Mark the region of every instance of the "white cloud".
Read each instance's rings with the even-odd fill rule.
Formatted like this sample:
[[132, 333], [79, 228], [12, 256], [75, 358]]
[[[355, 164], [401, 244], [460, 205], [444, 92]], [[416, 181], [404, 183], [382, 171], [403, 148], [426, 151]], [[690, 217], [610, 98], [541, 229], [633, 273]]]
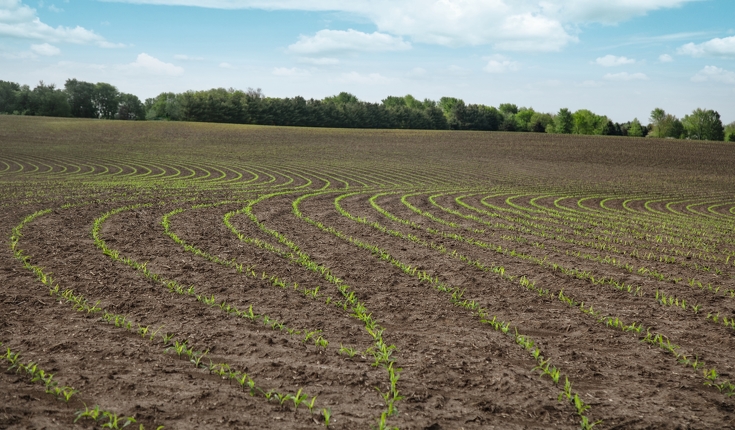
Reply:
[[13, 52], [8, 52], [0, 49], [0, 58], [13, 60], [22, 59], [34, 59], [38, 57], [32, 52], [27, 51]]
[[677, 53], [685, 55], [690, 55], [695, 57], [710, 56], [735, 57], [735, 36], [732, 36], [724, 38], [715, 38], [699, 44], [689, 43], [678, 48]]
[[234, 69], [235, 67], [231, 64], [227, 62], [221, 62], [219, 65], [220, 68], [229, 69]]
[[378, 73], [362, 74], [354, 71], [349, 73], [344, 73], [339, 80], [344, 83], [354, 83], [370, 85], [381, 84], [385, 84], [394, 81]]
[[658, 57], [658, 58], [661, 63], [664, 63], [673, 62], [673, 59], [671, 55], [667, 54], [663, 54]]
[[607, 80], [616, 81], [622, 81], [645, 80], [650, 79], [643, 73], [632, 73], [622, 72], [620, 73], [610, 74], [606, 74], [603, 78]]
[[56, 13], [60, 13], [64, 11], [63, 9], [59, 8], [52, 4], [47, 8], [51, 11]]
[[695, 82], [703, 82], [707, 81], [720, 82], [728, 84], [735, 84], [735, 72], [730, 71], [714, 66], [706, 66], [690, 79]]
[[312, 75], [309, 71], [304, 69], [294, 68], [276, 67], [271, 73], [276, 76], [287, 77], [306, 77]]
[[352, 51], [367, 52], [398, 51], [407, 50], [411, 48], [411, 44], [405, 41], [401, 38], [378, 32], [370, 33], [365, 33], [351, 29], [346, 31], [325, 29], [319, 31], [313, 36], [300, 36], [298, 41], [288, 47], [288, 52], [301, 55], [317, 55], [329, 52], [348, 52]]
[[18, 0], [0, 0], [0, 36], [6, 36], [15, 38], [39, 40], [55, 43], [94, 44], [104, 48], [122, 47], [123, 45], [109, 42], [103, 37], [94, 32], [79, 26], [73, 28], [60, 26], [54, 28], [42, 22], [36, 14], [36, 10], [24, 5]]
[[341, 63], [337, 58], [323, 57], [314, 58], [310, 57], [300, 57], [296, 60], [302, 63], [306, 63], [315, 65], [319, 66], [328, 65], [335, 65]]
[[618, 66], [635, 63], [636, 61], [623, 56], [620, 57], [612, 55], [605, 55], [607, 56], [596, 58], [595, 63], [604, 67], [611, 67]]
[[503, 73], [511, 71], [515, 71], [519, 70], [519, 63], [509, 60], [502, 56], [495, 56], [490, 58], [483, 70], [489, 73]]
[[179, 76], [184, 73], [184, 69], [171, 63], [166, 63], [145, 53], [141, 53], [137, 57], [135, 62], [120, 67], [123, 69], [131, 71], [142, 72], [155, 75], [174, 76]]
[[588, 0], [556, 0], [542, 3], [542, 8], [546, 7], [553, 16], [566, 15], [571, 22], [597, 22], [607, 24], [613, 24], [639, 16], [645, 15], [649, 12], [661, 9], [674, 8], [699, 0], [622, 0], [610, 1]]
[[59, 55], [61, 52], [59, 48], [55, 46], [51, 45], [47, 43], [41, 44], [35, 44], [31, 45], [31, 50], [35, 53], [39, 55], [48, 56], [52, 56]]
[[500, 27], [500, 34], [503, 38], [494, 44], [497, 49], [509, 51], [558, 51], [570, 42], [577, 40], [576, 36], [569, 35], [559, 21], [529, 13], [513, 15], [506, 18]]
[[512, 51], [556, 51], [577, 40], [576, 32], [580, 24], [596, 22], [613, 24], [660, 9], [677, 7], [696, 0], [621, 0], [605, 2], [598, 0], [351, 0], [171, 0], [115, 0], [126, 2], [173, 5], [182, 5], [228, 9], [302, 10], [315, 11], [344, 12], [364, 18], [376, 25], [379, 32], [408, 38], [416, 42], [453, 46], [470, 45], [493, 45], [498, 49]]
[[202, 61], [205, 59], [202, 57], [198, 57], [190, 56], [182, 54], [176, 54], [175, 56], [174, 54], [174, 59], [184, 61]]

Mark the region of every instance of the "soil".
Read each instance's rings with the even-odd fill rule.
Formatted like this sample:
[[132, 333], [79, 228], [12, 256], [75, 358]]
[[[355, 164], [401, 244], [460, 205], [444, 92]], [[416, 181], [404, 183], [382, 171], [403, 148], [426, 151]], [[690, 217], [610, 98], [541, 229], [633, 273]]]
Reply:
[[[724, 164], [735, 165], [735, 147], [714, 143], [676, 143], [652, 139], [602, 139], [514, 133], [441, 133], [303, 129], [190, 124], [110, 124], [107, 130], [98, 122], [0, 118], [0, 229], [7, 239], [27, 215], [43, 209], [54, 209], [25, 225], [17, 246], [61, 286], [140, 326], [161, 330], [154, 340], [104, 321], [99, 313], [77, 312], [70, 303], [54, 295], [13, 255], [8, 239], [0, 251], [0, 343], [52, 374], [59, 383], [79, 390], [67, 404], [16, 370], [0, 372], [0, 428], [97, 428], [103, 423], [77, 418], [74, 412], [97, 405], [152, 429], [322, 428], [324, 408], [331, 410], [330, 429], [376, 428], [387, 403], [380, 395], [390, 390], [387, 368], [375, 362], [368, 350], [376, 344], [361, 321], [337, 304], [342, 293], [322, 276], [283, 256], [291, 250], [240, 211], [228, 219], [243, 236], [277, 248], [275, 253], [237, 238], [222, 219], [262, 196], [251, 211], [263, 227], [279, 232], [347, 285], [383, 329], [384, 343], [395, 346], [395, 369], [400, 368], [398, 411], [386, 423], [404, 429], [516, 429], [579, 428], [581, 419], [573, 403], [560, 398], [566, 377], [600, 428], [638, 429], [679, 428], [735, 428], [735, 399], [707, 382], [702, 371], [717, 368], [719, 383], [735, 379], [732, 358], [735, 330], [706, 316], [735, 318], [735, 299], [725, 292], [735, 288], [734, 244], [733, 175]], [[558, 385], [536, 368], [540, 363], [511, 336], [482, 323], [476, 312], [452, 303], [451, 297], [387, 261], [294, 215], [294, 199], [313, 192], [298, 205], [303, 216], [359, 241], [378, 246], [395, 259], [453, 287], [528, 338], [563, 375]], [[288, 402], [281, 404], [178, 356], [159, 336], [171, 334], [211, 360], [248, 374], [264, 391], [316, 395], [314, 410]], [[106, 245], [164, 278], [217, 300], [213, 307], [189, 294], [179, 294], [102, 252], [91, 235], [96, 218], [123, 206], [103, 223], [99, 235]], [[222, 311], [221, 302], [277, 320], [302, 334], [292, 334]], [[552, 264], [642, 288], [639, 296], [552, 269]], [[644, 340], [647, 331], [661, 334], [678, 347], [679, 358]], [[195, 254], [166, 235], [161, 218], [179, 208], [184, 210], [170, 217], [170, 230], [187, 244], [216, 259]], [[608, 316], [646, 327], [642, 332], [620, 330], [600, 320]], [[658, 292], [687, 301], [689, 307], [663, 305], [654, 298]], [[558, 299], [558, 291], [600, 314], [593, 316]], [[540, 295], [518, 284], [522, 275], [551, 294]], [[468, 263], [501, 267], [511, 279]], [[707, 366], [695, 369], [680, 362], [695, 357]], [[335, 198], [347, 194], [338, 204], [361, 224], [336, 211]], [[329, 342], [325, 348], [313, 342], [319, 335]], [[285, 282], [285, 287], [273, 286], [272, 275]], [[719, 291], [691, 286], [690, 279]], [[547, 266], [520, 255], [547, 259]], [[304, 332], [318, 331], [317, 335], [304, 342]], [[302, 292], [319, 288], [316, 299]], [[352, 358], [340, 346], [358, 350]]]

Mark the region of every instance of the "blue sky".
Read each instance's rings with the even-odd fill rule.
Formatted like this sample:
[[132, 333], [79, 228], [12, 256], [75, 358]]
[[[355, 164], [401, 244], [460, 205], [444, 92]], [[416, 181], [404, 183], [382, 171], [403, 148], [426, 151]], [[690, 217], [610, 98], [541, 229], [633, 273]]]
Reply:
[[217, 87], [261, 88], [267, 96], [320, 98], [346, 90], [367, 101], [379, 101], [387, 96], [411, 94], [418, 98], [460, 97], [468, 103], [495, 105], [508, 102], [553, 113], [564, 106], [573, 110], [586, 108], [620, 122], [637, 117], [647, 124], [650, 111], [657, 106], [680, 117], [699, 107], [718, 110], [726, 124], [735, 120], [735, 0], [347, 0], [112, 0], [104, 1], [50, 0], [36, 1], [0, 0], [0, 79], [34, 86], [41, 80], [61, 86], [67, 78], [110, 83], [143, 99], [165, 91], [179, 92]]

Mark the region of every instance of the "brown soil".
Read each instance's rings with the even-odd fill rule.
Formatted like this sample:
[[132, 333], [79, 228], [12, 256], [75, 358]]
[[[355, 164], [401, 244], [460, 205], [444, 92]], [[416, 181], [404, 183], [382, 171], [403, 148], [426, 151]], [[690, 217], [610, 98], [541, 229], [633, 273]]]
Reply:
[[[335, 303], [343, 298], [335, 285], [286, 256], [289, 245], [260, 228], [243, 212], [229, 218], [241, 235], [272, 245], [278, 253], [239, 239], [223, 222], [224, 216], [269, 193], [278, 193], [251, 207], [261, 226], [278, 232], [345, 283], [383, 329], [384, 343], [395, 346], [394, 369], [400, 368], [398, 412], [386, 418], [388, 425], [404, 429], [579, 428], [581, 419], [573, 403], [559, 398], [566, 377], [600, 428], [735, 428], [735, 401], [726, 388], [705, 384], [704, 370], [717, 369], [716, 385], [735, 380], [732, 358], [735, 327], [725, 327], [720, 318], [735, 318], [735, 253], [735, 198], [732, 194], [735, 147], [717, 143], [687, 143], [653, 140], [496, 133], [437, 133], [244, 127], [204, 124], [129, 124], [0, 117], [0, 228], [7, 238], [0, 254], [0, 343], [48, 372], [58, 381], [79, 391], [66, 404], [22, 372], [0, 371], [0, 428], [97, 428], [103, 421], [76, 420], [75, 412], [94, 405], [135, 419], [146, 428], [316, 428], [324, 426], [323, 407], [332, 411], [331, 429], [376, 428], [387, 403], [379, 394], [390, 389], [388, 370], [368, 352], [376, 345], [361, 321]], [[321, 190], [299, 204], [303, 215], [349, 237], [381, 248], [396, 260], [462, 291], [465, 296], [533, 342], [562, 376], [558, 385], [536, 368], [539, 362], [511, 336], [482, 323], [476, 312], [451, 302], [451, 297], [383, 259], [294, 215], [294, 199]], [[203, 363], [226, 363], [251, 377], [265, 391], [317, 395], [313, 412], [290, 401], [282, 405], [176, 355], [160, 338], [165, 332], [207, 354]], [[25, 217], [41, 209], [54, 210], [24, 225], [17, 247], [60, 286], [136, 323], [133, 332], [104, 321], [100, 313], [77, 312], [70, 303], [54, 295], [13, 255], [8, 238]], [[188, 294], [180, 294], [101, 252], [91, 236], [95, 220], [112, 209], [141, 204], [108, 217], [99, 236], [122, 256], [145, 264], [149, 271], [217, 301], [214, 307]], [[222, 311], [221, 302], [269, 317], [302, 334], [292, 334]], [[551, 268], [552, 264], [640, 288], [638, 295]], [[161, 217], [177, 209], [185, 210], [170, 217], [170, 231], [212, 259], [188, 251], [165, 233]], [[643, 341], [647, 330], [676, 345], [678, 358], [657, 345]], [[643, 325], [644, 331], [622, 330], [604, 322], [603, 316]], [[559, 300], [559, 291], [599, 313], [595, 317]], [[139, 325], [161, 330], [153, 341], [134, 332]], [[661, 305], [656, 292], [687, 302], [686, 306]], [[549, 293], [541, 295], [518, 284], [522, 275]], [[361, 224], [336, 211], [335, 199], [349, 192], [338, 204]], [[707, 364], [703, 369], [681, 363], [696, 357]], [[505, 276], [476, 267], [503, 267]], [[341, 345], [359, 351], [352, 357], [340, 352]], [[319, 335], [330, 343], [325, 347], [313, 343]], [[273, 285], [271, 275], [285, 282], [285, 288]], [[319, 286], [316, 299], [303, 294]], [[320, 330], [306, 342], [303, 332]]]

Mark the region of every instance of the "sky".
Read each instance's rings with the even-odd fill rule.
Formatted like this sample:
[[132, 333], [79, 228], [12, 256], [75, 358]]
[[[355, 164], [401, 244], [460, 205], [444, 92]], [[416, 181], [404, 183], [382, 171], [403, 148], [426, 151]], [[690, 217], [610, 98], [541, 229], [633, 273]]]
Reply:
[[265, 96], [319, 98], [347, 91], [366, 101], [378, 102], [388, 96], [412, 95], [419, 99], [449, 96], [493, 107], [506, 102], [553, 113], [562, 108], [587, 109], [621, 123], [636, 118], [647, 124], [652, 109], [659, 107], [681, 118], [696, 108], [715, 109], [726, 124], [735, 121], [735, 0], [244, 0], [46, 0], [36, 1], [0, 0], [0, 79], [34, 86], [40, 81], [62, 87], [69, 77], [90, 82], [108, 82], [143, 99], [162, 93], [215, 88], [261, 88]]

